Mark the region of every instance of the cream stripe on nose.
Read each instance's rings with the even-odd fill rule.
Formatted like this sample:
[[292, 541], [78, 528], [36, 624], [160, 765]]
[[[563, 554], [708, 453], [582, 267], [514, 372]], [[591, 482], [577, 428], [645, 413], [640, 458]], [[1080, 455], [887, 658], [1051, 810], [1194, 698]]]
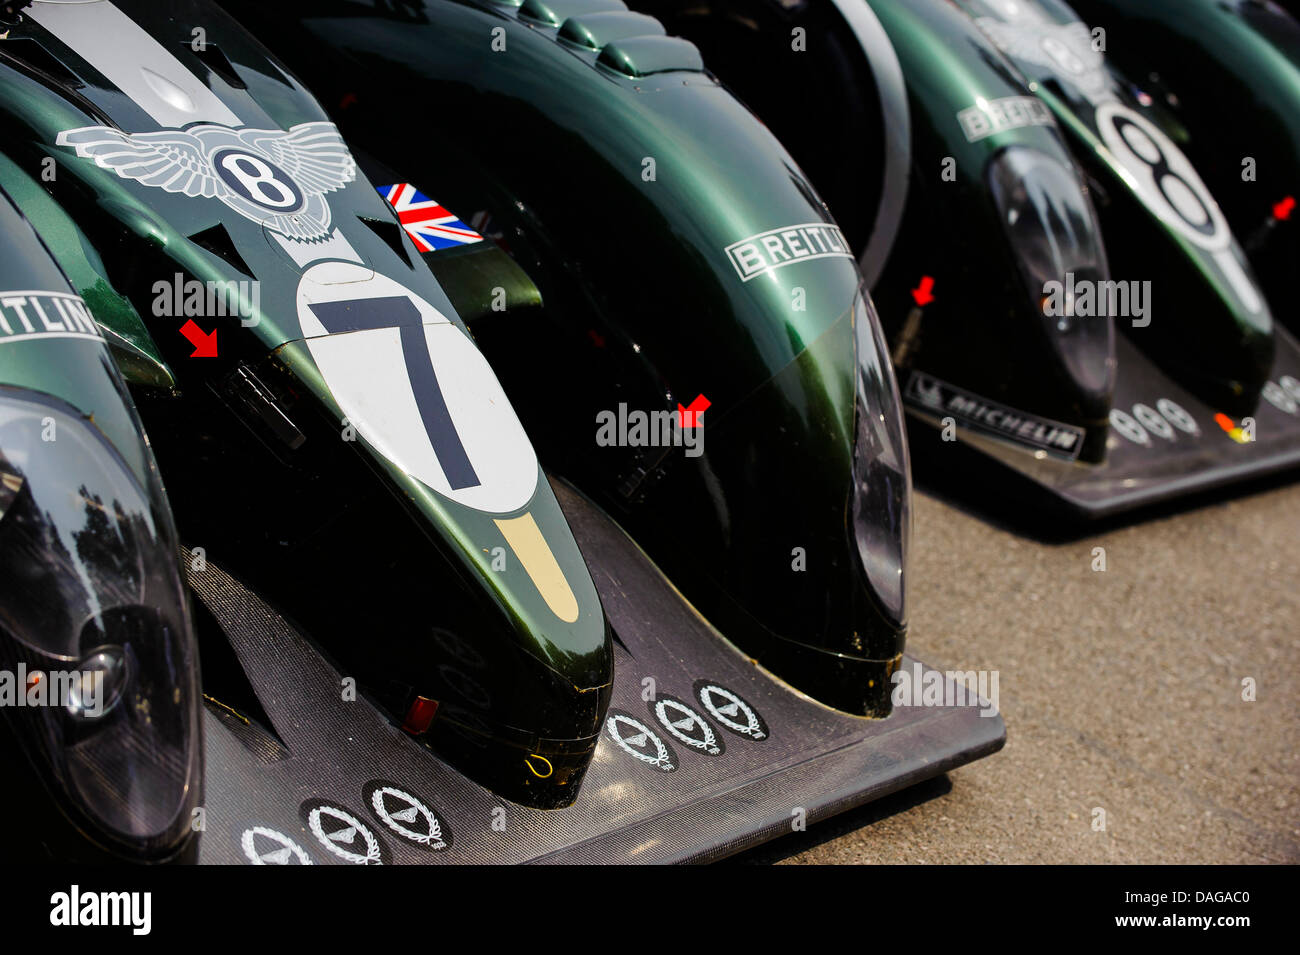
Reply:
[[560, 619], [569, 623], [577, 622], [579, 615], [579, 605], [565, 576], [547, 542], [530, 512], [516, 518], [494, 520], [551, 611]]

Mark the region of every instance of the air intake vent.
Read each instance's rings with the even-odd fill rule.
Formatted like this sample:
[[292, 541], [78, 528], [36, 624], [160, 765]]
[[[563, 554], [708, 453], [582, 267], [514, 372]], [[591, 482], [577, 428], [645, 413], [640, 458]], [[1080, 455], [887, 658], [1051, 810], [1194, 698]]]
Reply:
[[404, 244], [404, 228], [399, 224], [391, 220], [384, 220], [363, 216], [358, 216], [359, 220], [367, 226], [381, 239], [404, 261], [409, 260]]
[[190, 42], [184, 42], [184, 46], [210, 70], [219, 76], [231, 87], [242, 90], [247, 88], [246, 84], [240, 76], [229, 59], [217, 45], [212, 43], [205, 43], [201, 49], [195, 49]]
[[242, 273], [251, 277], [254, 273], [237, 250], [232, 239], [223, 224], [219, 224], [188, 237], [190, 241], [222, 259]]
[[[490, 0], [501, 5], [517, 6], [517, 19], [539, 32], [548, 33], [564, 47], [590, 64], [632, 79], [638, 79], [655, 74], [683, 71], [705, 74], [703, 60], [698, 48], [686, 40], [666, 35], [665, 26], [654, 17], [629, 10], [622, 0]], [[702, 78], [699, 82], [713, 82]]]
[[638, 36], [617, 41], [604, 46], [597, 61], [599, 65], [633, 78], [669, 71], [691, 71], [702, 72], [704, 67], [702, 57], [698, 49], [688, 41], [676, 37], [662, 36]]
[[666, 31], [659, 21], [648, 15], [626, 11], [611, 11], [570, 17], [563, 22], [559, 32], [560, 38], [590, 50], [599, 51], [609, 43], [641, 36], [664, 36]]
[[519, 13], [521, 18], [552, 27], [557, 27], [571, 17], [600, 12], [620, 11], [626, 12], [628, 7], [620, 0], [524, 0]]

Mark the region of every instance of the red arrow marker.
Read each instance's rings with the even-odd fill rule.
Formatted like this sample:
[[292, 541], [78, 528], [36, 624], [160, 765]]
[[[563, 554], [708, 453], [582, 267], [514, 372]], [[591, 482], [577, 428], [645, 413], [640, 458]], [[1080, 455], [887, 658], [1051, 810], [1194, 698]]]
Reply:
[[917, 289], [912, 290], [912, 295], [918, 306], [924, 306], [935, 300], [935, 296], [931, 293], [935, 283], [933, 278], [929, 276], [923, 276]]
[[700, 417], [711, 404], [710, 400], [701, 394], [688, 406], [678, 405], [680, 425], [683, 429], [701, 427], [703, 423]]
[[196, 348], [190, 357], [201, 358], [218, 356], [217, 331], [206, 333], [192, 320], [188, 320], [180, 329], [180, 333]]
[[1285, 221], [1289, 219], [1296, 206], [1296, 201], [1294, 197], [1288, 196], [1273, 207], [1273, 213], [1276, 220]]

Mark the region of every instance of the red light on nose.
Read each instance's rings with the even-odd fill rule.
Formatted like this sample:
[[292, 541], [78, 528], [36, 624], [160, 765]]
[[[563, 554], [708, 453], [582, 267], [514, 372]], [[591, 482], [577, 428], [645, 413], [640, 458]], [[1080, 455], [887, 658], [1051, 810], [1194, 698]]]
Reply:
[[411, 706], [402, 725], [403, 730], [414, 735], [420, 735], [428, 730], [438, 708], [439, 702], [419, 695]]

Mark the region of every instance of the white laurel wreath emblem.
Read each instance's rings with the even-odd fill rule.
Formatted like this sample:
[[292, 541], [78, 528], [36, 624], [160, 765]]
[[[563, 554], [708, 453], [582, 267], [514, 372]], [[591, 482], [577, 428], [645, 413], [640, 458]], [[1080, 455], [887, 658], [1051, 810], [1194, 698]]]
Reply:
[[[302, 865], [313, 865], [312, 861], [305, 851], [286, 835], [270, 828], [261, 826], [255, 826], [243, 832], [241, 839], [241, 848], [252, 865], [265, 865], [272, 864], [283, 865], [288, 864], [289, 853], [294, 854]], [[258, 852], [255, 838], [260, 835], [283, 846], [283, 850], [276, 850], [272, 853]], [[278, 857], [270, 862], [266, 861], [271, 854]]]
[[[756, 740], [766, 739], [766, 734], [762, 731], [761, 723], [752, 708], [736, 694], [715, 684], [709, 684], [700, 688], [698, 696], [701, 702], [717, 720], [738, 733], [746, 735]], [[729, 705], [720, 708], [713, 701], [714, 693], [730, 701]], [[742, 724], [733, 719], [725, 710], [734, 713], [738, 711], [743, 713], [747, 723]]]
[[[687, 746], [704, 751], [711, 755], [717, 755], [720, 751], [717, 745], [717, 738], [709, 724], [690, 708], [673, 700], [658, 700], [655, 705], [655, 712], [661, 722], [672, 735]], [[666, 713], [669, 706], [688, 717], [694, 725], [700, 726], [704, 734], [703, 740], [689, 736], [677, 727]]]
[[[326, 805], [313, 808], [309, 813], [308, 822], [311, 831], [327, 850], [350, 863], [364, 865], [377, 865], [382, 863], [379, 843], [375, 836], [364, 823], [347, 811], [330, 806]], [[362, 837], [366, 844], [366, 852], [362, 854], [353, 852], [342, 847], [329, 835], [325, 833], [322, 824], [322, 815], [327, 815], [345, 824], [353, 833]], [[333, 835], [339, 836], [340, 830]]]
[[[371, 795], [372, 806], [379, 817], [390, 829], [414, 842], [437, 849], [445, 848], [446, 844], [443, 840], [441, 827], [434, 813], [417, 797], [393, 787], [384, 786], [375, 790]], [[390, 795], [410, 805], [411, 809], [403, 810], [397, 815], [410, 816], [410, 820], [400, 819], [388, 811], [384, 801], [384, 795]], [[423, 817], [427, 825], [427, 831], [422, 833], [408, 828], [402, 823], [406, 821], [413, 821], [416, 815]]]
[[[617, 714], [607, 719], [607, 730], [614, 741], [623, 749], [637, 759], [664, 771], [669, 771], [675, 768], [672, 762], [670, 754], [666, 746], [656, 733], [638, 720], [621, 714]], [[626, 740], [617, 729], [619, 722], [625, 723], [637, 730], [638, 736]], [[656, 755], [652, 756], [635, 748], [633, 744], [642, 745], [648, 741], [656, 747]]]

